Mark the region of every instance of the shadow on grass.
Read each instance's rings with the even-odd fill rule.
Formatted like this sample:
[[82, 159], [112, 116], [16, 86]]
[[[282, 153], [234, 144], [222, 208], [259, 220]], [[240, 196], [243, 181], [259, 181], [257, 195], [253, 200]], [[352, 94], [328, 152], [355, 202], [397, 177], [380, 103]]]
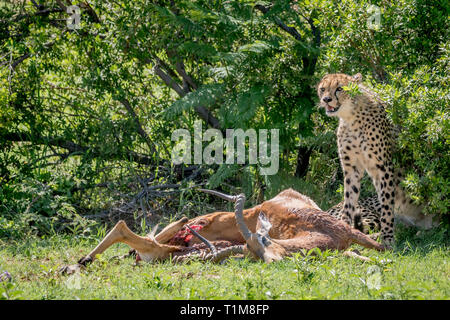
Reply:
[[423, 230], [413, 227], [407, 227], [400, 224], [396, 226], [396, 243], [394, 251], [396, 254], [403, 255], [418, 254], [423, 256], [432, 250], [437, 249], [448, 250], [450, 246], [450, 237], [448, 224], [444, 223], [437, 227], [429, 230]]

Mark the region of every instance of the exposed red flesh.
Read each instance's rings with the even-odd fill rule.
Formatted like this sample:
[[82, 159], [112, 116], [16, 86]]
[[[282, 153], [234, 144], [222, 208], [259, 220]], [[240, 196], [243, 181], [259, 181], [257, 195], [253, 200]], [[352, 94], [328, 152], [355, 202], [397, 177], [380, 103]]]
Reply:
[[[183, 245], [188, 246], [193, 236], [191, 232], [187, 227], [183, 227], [180, 231], [178, 231], [175, 235], [169, 242], [169, 244], [174, 245]], [[200, 225], [191, 225], [190, 227], [197, 232], [201, 230], [204, 226]]]

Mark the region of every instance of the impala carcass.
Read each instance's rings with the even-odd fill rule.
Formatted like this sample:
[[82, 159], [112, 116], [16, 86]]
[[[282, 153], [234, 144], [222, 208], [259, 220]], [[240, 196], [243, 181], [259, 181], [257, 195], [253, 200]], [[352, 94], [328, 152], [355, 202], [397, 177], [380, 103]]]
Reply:
[[329, 249], [346, 250], [353, 242], [365, 247], [381, 251], [384, 247], [366, 235], [343, 222], [322, 211], [311, 199], [291, 189], [280, 192], [277, 196], [250, 209], [244, 210], [245, 195], [230, 196], [216, 191], [208, 190], [203, 191], [235, 203], [235, 212], [215, 212], [190, 219], [185, 217], [169, 225], [155, 236], [155, 232], [143, 237], [132, 232], [123, 221], [119, 221], [100, 243], [86, 256], [79, 260], [78, 264], [62, 268], [66, 272], [71, 272], [91, 262], [100, 254], [113, 244], [120, 242], [125, 243], [136, 251], [137, 259], [149, 262], [166, 260], [170, 259], [174, 262], [183, 262], [193, 258], [218, 262], [234, 254], [240, 254], [249, 255], [267, 262], [279, 260], [295, 252], [317, 248], [324, 250]]

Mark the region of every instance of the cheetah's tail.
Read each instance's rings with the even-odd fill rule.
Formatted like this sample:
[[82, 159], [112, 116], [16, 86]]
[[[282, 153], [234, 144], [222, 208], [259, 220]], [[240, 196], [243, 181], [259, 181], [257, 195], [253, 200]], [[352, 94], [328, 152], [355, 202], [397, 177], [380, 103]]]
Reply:
[[361, 214], [357, 213], [353, 218], [353, 228], [354, 228], [362, 232], [363, 232], [363, 225], [361, 217]]

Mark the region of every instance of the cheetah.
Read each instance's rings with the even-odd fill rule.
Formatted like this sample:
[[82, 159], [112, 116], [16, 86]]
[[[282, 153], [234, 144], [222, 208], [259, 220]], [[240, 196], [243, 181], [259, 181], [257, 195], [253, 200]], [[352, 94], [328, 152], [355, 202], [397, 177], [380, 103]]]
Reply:
[[[359, 201], [358, 204], [358, 211], [359, 215], [357, 220], [356, 218], [353, 226], [357, 229], [361, 231], [366, 234], [379, 231], [381, 227], [380, 224], [380, 203], [377, 196], [373, 196]], [[344, 201], [343, 201], [326, 211], [326, 212], [336, 218], [342, 220], [342, 213], [344, 206]], [[375, 237], [379, 235], [379, 232], [374, 234]]]
[[[339, 117], [339, 123], [337, 134], [338, 152], [344, 175], [344, 197], [343, 206], [340, 213], [340, 218], [349, 224], [356, 226], [357, 222], [367, 225], [368, 221], [361, 221], [361, 212], [372, 220], [380, 229], [382, 243], [387, 247], [392, 247], [394, 240], [394, 209], [400, 213], [400, 220], [408, 224], [419, 225], [434, 225], [430, 222], [431, 216], [426, 217], [421, 212], [421, 207], [414, 204], [412, 200], [408, 201], [406, 195], [398, 188], [398, 177], [394, 175], [394, 171], [392, 159], [393, 145], [393, 127], [389, 121], [382, 101], [372, 92], [362, 84], [362, 77], [359, 73], [353, 76], [342, 74], [329, 74], [323, 77], [316, 88], [320, 101], [320, 106], [324, 108], [327, 115], [331, 117]], [[358, 204], [360, 189], [360, 183], [365, 171], [370, 175], [378, 196], [367, 208]], [[379, 221], [374, 219], [373, 212], [378, 212]]]
[[[398, 180], [396, 191], [394, 214], [396, 221], [408, 227], [415, 227], [428, 230], [439, 225], [439, 218], [435, 215], [422, 213], [423, 207], [422, 205], [416, 205], [406, 194], [399, 184], [400, 181]], [[380, 215], [381, 207], [377, 195], [358, 201], [359, 220], [354, 222], [354, 227], [359, 230], [367, 234], [374, 232], [379, 231], [381, 227], [380, 222]], [[326, 211], [326, 212], [338, 219], [342, 219], [342, 210], [344, 206], [344, 200]], [[377, 237], [380, 233], [375, 233], [371, 236]]]

